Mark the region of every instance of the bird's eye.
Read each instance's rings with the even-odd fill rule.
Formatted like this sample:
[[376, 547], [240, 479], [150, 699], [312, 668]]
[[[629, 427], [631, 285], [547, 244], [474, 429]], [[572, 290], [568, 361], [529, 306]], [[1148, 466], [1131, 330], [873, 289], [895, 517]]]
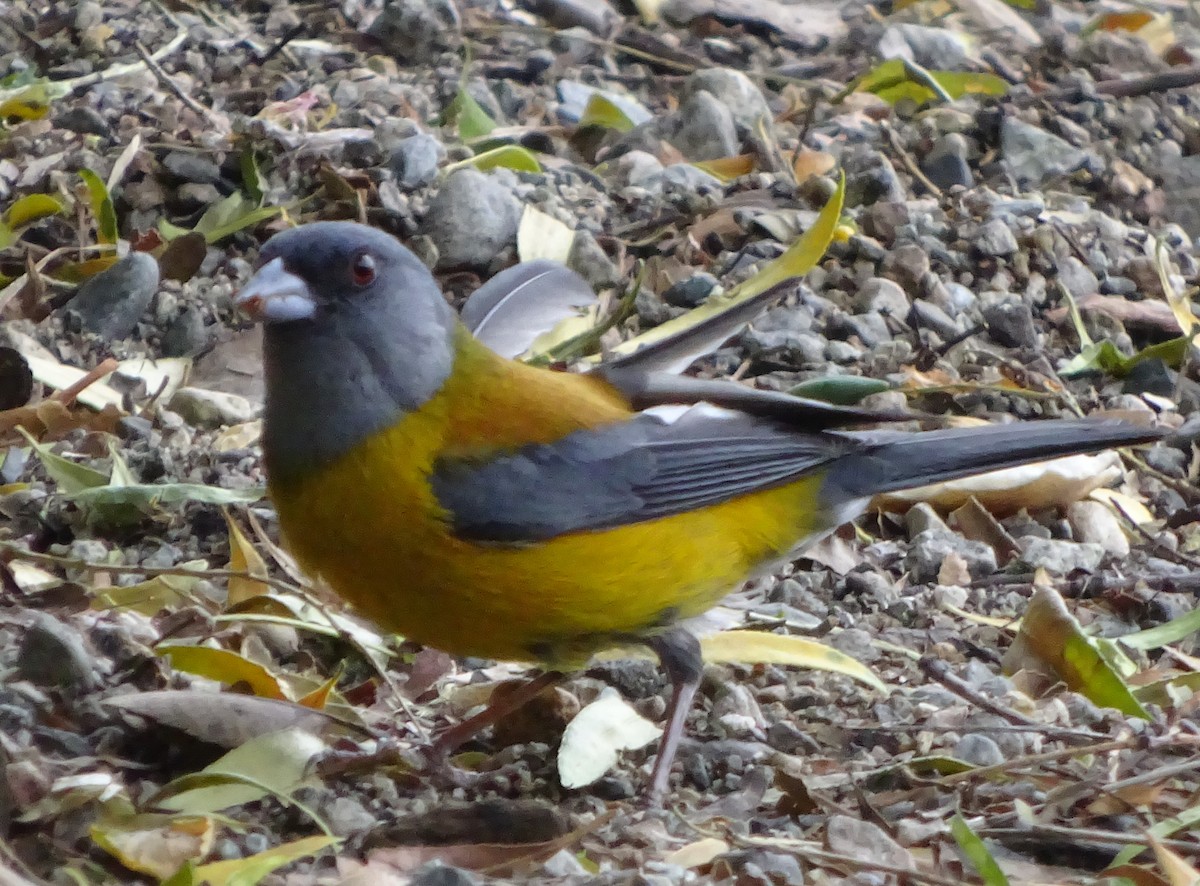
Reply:
[[351, 264], [351, 272], [353, 281], [357, 286], [364, 287], [374, 282], [376, 275], [376, 266], [373, 257], [366, 253], [361, 253], [354, 258]]

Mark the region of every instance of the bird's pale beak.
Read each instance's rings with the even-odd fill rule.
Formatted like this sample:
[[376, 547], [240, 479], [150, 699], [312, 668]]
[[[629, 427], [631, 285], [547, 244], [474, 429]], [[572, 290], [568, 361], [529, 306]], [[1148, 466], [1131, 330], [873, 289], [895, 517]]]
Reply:
[[310, 318], [316, 313], [316, 303], [306, 282], [298, 276], [286, 270], [281, 257], [276, 257], [261, 267], [238, 293], [234, 301], [255, 321], [269, 323], [296, 321]]

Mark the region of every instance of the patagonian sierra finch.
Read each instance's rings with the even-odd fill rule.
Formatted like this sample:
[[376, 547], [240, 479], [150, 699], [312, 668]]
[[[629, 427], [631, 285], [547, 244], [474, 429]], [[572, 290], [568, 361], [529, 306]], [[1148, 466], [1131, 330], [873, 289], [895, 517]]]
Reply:
[[[1160, 432], [1119, 421], [1054, 420], [921, 432], [841, 430], [881, 418], [878, 414], [761, 392], [730, 382], [672, 381], [633, 371], [572, 374], [532, 366], [496, 355], [464, 327], [424, 265], [392, 236], [360, 224], [322, 221], [272, 236], [237, 302], [264, 327], [263, 355], [267, 391], [263, 448], [269, 488], [284, 537], [299, 563], [379, 625], [455, 655], [537, 662], [559, 671], [578, 667], [604, 648], [642, 642], [658, 654], [674, 687], [649, 793], [661, 798], [701, 673], [700, 644], [678, 623], [711, 607], [750, 574], [795, 555], [807, 544], [863, 513], [875, 495], [1046, 459], [1152, 441]], [[686, 408], [639, 410], [647, 389]]]

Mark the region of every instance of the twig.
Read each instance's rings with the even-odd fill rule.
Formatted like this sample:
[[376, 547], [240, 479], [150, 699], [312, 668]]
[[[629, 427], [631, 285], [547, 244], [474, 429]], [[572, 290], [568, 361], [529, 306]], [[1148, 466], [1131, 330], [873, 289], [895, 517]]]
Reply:
[[135, 41], [133, 46], [147, 67], [159, 81], [181, 100], [185, 106], [205, 118], [216, 127], [225, 132], [228, 128], [227, 122], [209, 108], [187, 94], [157, 62], [140, 41]]
[[[48, 87], [51, 98], [60, 97], [68, 94], [74, 90], [90, 86], [97, 83], [139, 72], [146, 64], [145, 59], [135, 62], [112, 65], [105, 69], [77, 77], [51, 83]], [[150, 58], [157, 62], [175, 52], [187, 38], [186, 30], [181, 29], [170, 42], [153, 53]], [[0, 102], [23, 92], [27, 87], [0, 89]]]
[[1094, 741], [1103, 737], [1101, 734], [1089, 731], [1065, 729], [1040, 723], [983, 695], [960, 678], [950, 672], [949, 665], [940, 659], [928, 656], [919, 660], [919, 666], [925, 674], [957, 695], [988, 712], [996, 715], [1013, 724], [1058, 740], [1069, 741]]
[[49, 399], [57, 400], [68, 406], [87, 388], [118, 368], [119, 362], [110, 356], [71, 385], [52, 394]]
[[1200, 560], [1182, 552], [1169, 547], [1153, 535], [1126, 511], [1119, 501], [1114, 499], [1112, 504], [1131, 529], [1161, 553], [1165, 558], [1196, 569], [1200, 569]]
[[880, 128], [887, 138], [892, 149], [897, 154], [908, 171], [936, 198], [942, 198], [943, 191], [926, 176], [914, 159], [903, 146], [894, 130], [885, 122], [880, 122]]
[[[983, 828], [976, 830], [979, 837], [1001, 838], [1005, 837], [1048, 838], [1076, 843], [1087, 841], [1108, 845], [1123, 846], [1131, 844], [1147, 847], [1151, 846], [1149, 838], [1145, 835], [1127, 832], [1114, 832], [1071, 826], [1063, 826], [1041, 823], [1037, 823], [1026, 827], [1005, 827]], [[1200, 846], [1195, 843], [1179, 840], [1161, 839], [1159, 843], [1170, 848], [1194, 854]]]

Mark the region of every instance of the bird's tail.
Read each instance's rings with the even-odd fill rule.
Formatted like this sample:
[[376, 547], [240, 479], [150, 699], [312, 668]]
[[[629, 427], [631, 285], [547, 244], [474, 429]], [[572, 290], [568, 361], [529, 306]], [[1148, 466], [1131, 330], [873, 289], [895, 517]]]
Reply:
[[1165, 435], [1163, 430], [1138, 426], [1119, 420], [1051, 420], [914, 433], [869, 431], [845, 433], [868, 446], [836, 460], [826, 480], [826, 490], [836, 490], [848, 499], [869, 497], [1050, 459], [1155, 441]]

